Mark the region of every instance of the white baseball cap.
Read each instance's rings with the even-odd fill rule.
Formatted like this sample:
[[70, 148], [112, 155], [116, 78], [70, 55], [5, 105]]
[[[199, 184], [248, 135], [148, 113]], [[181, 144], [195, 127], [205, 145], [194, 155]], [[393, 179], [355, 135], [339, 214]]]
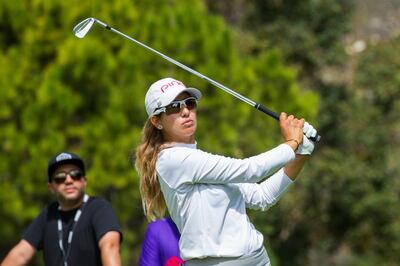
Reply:
[[146, 111], [149, 117], [160, 114], [159, 108], [164, 107], [170, 104], [177, 96], [183, 92], [187, 92], [198, 100], [201, 98], [202, 94], [198, 89], [194, 88], [187, 88], [182, 82], [172, 78], [168, 77], [169, 78], [164, 78], [153, 83], [148, 90], [145, 97], [145, 103]]

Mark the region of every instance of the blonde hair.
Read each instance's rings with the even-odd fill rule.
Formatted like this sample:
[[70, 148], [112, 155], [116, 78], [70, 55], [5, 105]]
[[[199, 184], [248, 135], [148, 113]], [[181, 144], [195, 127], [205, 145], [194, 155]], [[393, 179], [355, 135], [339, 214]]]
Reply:
[[136, 150], [135, 166], [140, 176], [140, 192], [141, 194], [144, 213], [149, 220], [154, 220], [158, 218], [164, 217], [166, 210], [166, 205], [160, 186], [156, 171], [156, 162], [158, 154], [160, 151], [164, 142], [164, 138], [160, 130], [156, 129], [149, 119], [148, 119], [142, 130], [142, 139]]

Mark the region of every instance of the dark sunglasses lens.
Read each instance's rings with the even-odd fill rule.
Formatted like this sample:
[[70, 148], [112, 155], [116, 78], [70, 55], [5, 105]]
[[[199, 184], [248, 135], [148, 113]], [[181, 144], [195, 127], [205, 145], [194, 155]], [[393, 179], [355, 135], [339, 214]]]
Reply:
[[57, 184], [61, 184], [65, 182], [67, 175], [66, 173], [59, 173], [53, 177], [53, 181]]
[[166, 106], [166, 113], [167, 115], [171, 114], [175, 114], [180, 112], [181, 110], [181, 103], [185, 105], [189, 110], [191, 110], [195, 109], [197, 105], [197, 101], [193, 98], [190, 98], [172, 103], [168, 106]]
[[174, 103], [170, 104], [170, 105], [166, 107], [166, 113], [167, 115], [172, 114], [179, 113], [180, 111], [180, 103]]
[[56, 184], [60, 184], [64, 183], [67, 177], [68, 174], [72, 179], [76, 181], [80, 180], [83, 176], [83, 173], [79, 170], [73, 170], [68, 173], [63, 172], [56, 174], [53, 178], [53, 180]]
[[189, 110], [191, 110], [195, 108], [196, 108], [197, 104], [196, 100], [194, 99], [187, 99], [185, 102], [185, 104]]
[[83, 173], [81, 171], [77, 170], [74, 170], [69, 173], [69, 174], [73, 180], [79, 180], [83, 177]]

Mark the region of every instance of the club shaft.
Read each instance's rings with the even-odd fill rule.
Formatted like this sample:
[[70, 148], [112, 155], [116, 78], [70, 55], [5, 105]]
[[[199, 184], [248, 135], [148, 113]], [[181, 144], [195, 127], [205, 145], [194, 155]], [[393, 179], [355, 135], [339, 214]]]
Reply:
[[101, 25], [101, 26], [118, 34], [122, 36], [151, 51], [157, 54], [165, 59], [170, 62], [195, 75], [201, 78], [206, 80], [210, 83], [241, 100], [254, 107], [257, 106], [255, 102], [240, 94], [227, 87], [212, 79], [204, 75], [185, 65], [177, 61], [158, 51], [135, 39], [111, 27], [105, 23], [100, 21], [96, 19], [96, 22]]
[[[244, 102], [252, 106], [258, 110], [266, 114], [279, 121], [279, 115], [266, 107], [260, 104], [253, 101], [229, 88], [210, 78], [181, 63], [156, 50], [141, 42], [111, 27], [105, 23], [95, 18], [94, 21], [103, 27], [128, 39], [160, 56], [166, 60], [191, 73], [205, 80], [235, 97]], [[319, 141], [321, 137], [318, 135], [311, 139], [314, 141]]]

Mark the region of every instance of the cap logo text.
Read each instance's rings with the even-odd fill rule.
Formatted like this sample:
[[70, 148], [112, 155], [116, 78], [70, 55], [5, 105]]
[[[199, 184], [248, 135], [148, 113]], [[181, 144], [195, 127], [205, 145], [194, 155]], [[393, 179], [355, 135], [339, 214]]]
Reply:
[[57, 162], [68, 159], [72, 159], [72, 156], [70, 154], [66, 153], [63, 153], [59, 154], [56, 158], [56, 160]]
[[176, 85], [179, 85], [185, 87], [185, 86], [182, 82], [175, 80], [173, 81], [172, 81], [166, 84], [163, 84], [160, 89], [163, 94], [167, 89]]

